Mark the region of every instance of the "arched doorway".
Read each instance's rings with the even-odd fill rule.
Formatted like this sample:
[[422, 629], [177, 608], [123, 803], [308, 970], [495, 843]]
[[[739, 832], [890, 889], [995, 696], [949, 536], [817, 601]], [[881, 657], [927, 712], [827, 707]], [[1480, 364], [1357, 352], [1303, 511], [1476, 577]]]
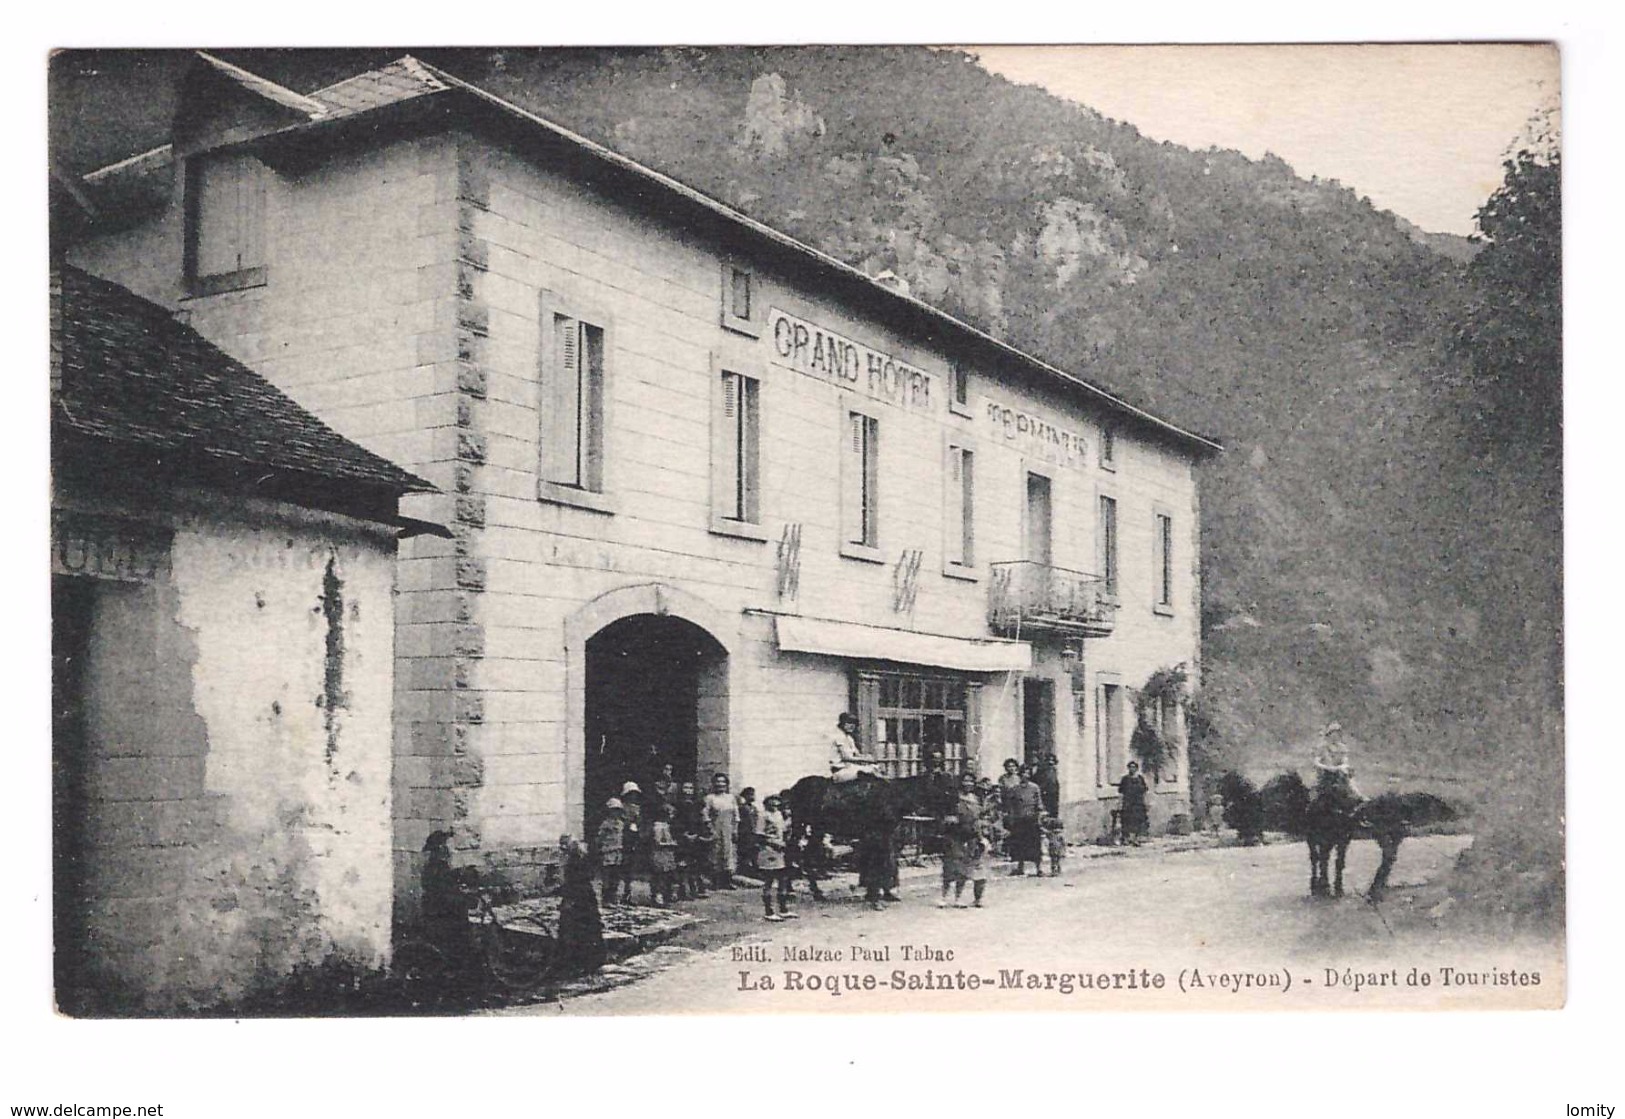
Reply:
[[709, 781], [713, 771], [727, 772], [726, 744], [714, 735], [717, 700], [726, 698], [725, 685], [719, 694], [718, 683], [725, 672], [726, 651], [700, 627], [677, 617], [643, 614], [611, 622], [586, 642], [585, 753], [583, 788], [588, 820], [595, 819], [607, 799], [618, 794], [627, 780], [636, 781], [647, 791], [663, 763], [671, 763], [677, 780]]

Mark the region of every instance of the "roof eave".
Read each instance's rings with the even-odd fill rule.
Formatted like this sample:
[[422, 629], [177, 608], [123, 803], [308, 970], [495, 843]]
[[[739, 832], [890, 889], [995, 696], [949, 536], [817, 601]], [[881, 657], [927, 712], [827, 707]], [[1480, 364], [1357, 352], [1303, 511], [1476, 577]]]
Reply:
[[1105, 408], [1136, 421], [1203, 459], [1224, 452], [1218, 440], [1189, 431], [1133, 404], [1076, 375], [1052, 365], [924, 301], [880, 283], [858, 269], [658, 171], [419, 59], [417, 64], [447, 86], [445, 90], [427, 91], [403, 100], [347, 114], [295, 122], [243, 141], [243, 146], [298, 149], [300, 141], [354, 128], [371, 131], [383, 115], [432, 123], [437, 110], [449, 118], [459, 104], [476, 106], [539, 130], [615, 170], [651, 184], [784, 251], [790, 253], [847, 282], [859, 285], [866, 296], [876, 296], [916, 317], [941, 326], [1036, 373], [1081, 392]]

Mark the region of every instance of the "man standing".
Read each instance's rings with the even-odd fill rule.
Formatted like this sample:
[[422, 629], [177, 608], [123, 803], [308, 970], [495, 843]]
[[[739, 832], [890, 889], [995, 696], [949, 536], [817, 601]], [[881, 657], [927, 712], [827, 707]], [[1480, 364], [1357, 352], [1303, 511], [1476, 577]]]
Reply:
[[1035, 781], [1040, 788], [1045, 816], [1059, 817], [1059, 797], [1060, 793], [1058, 771], [1058, 759], [1052, 752], [1044, 756], [1035, 773]]
[[1034, 780], [1031, 767], [1023, 765], [1019, 770], [1019, 783], [1007, 791], [1006, 802], [1008, 810], [1009, 853], [1014, 865], [1010, 873], [1013, 877], [1024, 875], [1024, 862], [1033, 861], [1037, 877], [1043, 877], [1041, 839], [1041, 823], [1043, 815], [1043, 799], [1041, 790]]

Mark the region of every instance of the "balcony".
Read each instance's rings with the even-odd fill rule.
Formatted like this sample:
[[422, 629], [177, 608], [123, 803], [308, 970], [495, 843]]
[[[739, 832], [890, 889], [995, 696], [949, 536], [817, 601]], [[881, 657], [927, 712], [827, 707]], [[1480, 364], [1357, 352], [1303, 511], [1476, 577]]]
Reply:
[[1114, 629], [1117, 602], [1106, 595], [1104, 581], [1096, 575], [1059, 568], [1031, 561], [990, 563], [989, 626], [994, 632], [1013, 637], [1040, 631], [1074, 637], [1105, 637]]

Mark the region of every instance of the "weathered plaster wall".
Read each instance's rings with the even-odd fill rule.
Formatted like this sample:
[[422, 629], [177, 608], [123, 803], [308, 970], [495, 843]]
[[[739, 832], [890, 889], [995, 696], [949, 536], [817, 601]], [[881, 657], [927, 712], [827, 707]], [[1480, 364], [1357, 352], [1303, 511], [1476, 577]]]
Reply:
[[204, 779], [207, 792], [229, 798], [225, 825], [246, 834], [291, 833], [309, 849], [309, 886], [320, 899], [319, 926], [338, 948], [375, 961], [387, 950], [390, 917], [389, 858], [393, 625], [393, 556], [371, 543], [273, 528], [255, 529], [215, 521], [196, 524], [176, 533], [172, 556], [173, 577], [180, 601], [179, 622], [195, 633], [194, 703], [211, 742]]
[[391, 723], [393, 660], [393, 541], [381, 529], [261, 503], [243, 503], [239, 513], [210, 503], [161, 516], [174, 531], [165, 563], [155, 579], [144, 584], [95, 581], [92, 632], [85, 676], [84, 936], [97, 991], [58, 993], [65, 1006], [99, 998], [160, 1009], [186, 1009], [249, 995], [293, 971], [336, 955], [364, 966], [384, 962], [390, 935]]

